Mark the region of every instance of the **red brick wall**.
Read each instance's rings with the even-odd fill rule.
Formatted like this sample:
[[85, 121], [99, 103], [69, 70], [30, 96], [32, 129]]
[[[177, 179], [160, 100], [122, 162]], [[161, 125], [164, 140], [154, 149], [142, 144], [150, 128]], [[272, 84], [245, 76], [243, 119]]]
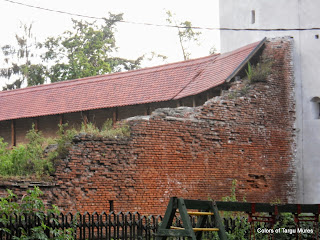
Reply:
[[69, 156], [60, 163], [55, 176], [56, 187], [45, 189], [46, 197], [61, 207], [64, 211], [96, 212], [109, 211], [109, 200], [114, 201], [115, 211], [137, 211], [150, 214], [163, 214], [170, 196], [198, 199], [214, 199], [219, 200], [224, 196], [230, 195], [232, 180], [237, 179], [236, 195], [238, 199], [256, 202], [270, 202], [279, 200], [283, 203], [294, 200], [296, 188], [294, 165], [294, 151], [295, 147], [294, 120], [295, 111], [293, 89], [292, 55], [291, 43], [287, 40], [279, 40], [267, 43], [262, 55], [274, 60], [272, 73], [265, 82], [254, 83], [244, 87], [243, 81], [233, 83], [230, 89], [221, 96], [213, 98], [200, 107], [194, 108], [158, 109], [148, 118], [134, 118], [128, 122], [131, 127], [131, 137], [127, 139], [110, 140], [84, 136], [78, 136], [70, 150]]

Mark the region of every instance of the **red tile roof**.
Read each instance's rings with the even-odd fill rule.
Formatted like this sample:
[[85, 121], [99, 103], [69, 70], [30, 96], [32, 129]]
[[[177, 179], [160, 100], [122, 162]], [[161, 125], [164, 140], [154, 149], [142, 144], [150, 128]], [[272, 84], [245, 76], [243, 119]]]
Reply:
[[154, 67], [119, 73], [109, 74], [62, 82], [25, 88], [21, 89], [0, 92], [0, 121], [14, 119], [58, 114], [96, 109], [164, 101], [181, 98], [198, 94], [223, 83], [227, 80], [246, 63], [249, 58], [262, 46], [263, 40], [246, 46], [226, 54], [218, 54], [196, 59]]

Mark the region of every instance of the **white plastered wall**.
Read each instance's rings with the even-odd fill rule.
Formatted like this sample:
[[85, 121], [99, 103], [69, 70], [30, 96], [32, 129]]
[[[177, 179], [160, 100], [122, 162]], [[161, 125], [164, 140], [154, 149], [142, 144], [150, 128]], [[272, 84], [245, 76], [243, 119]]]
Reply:
[[[296, 199], [292, 199], [292, 202], [306, 203], [320, 203], [320, 155], [318, 151], [320, 148], [320, 132], [319, 105], [316, 101], [311, 101], [315, 97], [320, 96], [320, 30], [311, 30], [299, 31], [295, 30], [287, 31], [244, 31], [220, 30], [221, 52], [227, 52], [253, 42], [262, 40], [265, 36], [269, 38], [284, 36], [292, 36], [294, 40], [294, 52], [293, 57], [295, 81], [296, 115], [296, 128], [297, 138], [296, 161], [298, 190]], [[320, 17], [319, 13], [320, 5], [320, 0], [243, 0], [239, 1], [233, 0], [220, 0], [219, 4], [220, 24], [220, 28], [235, 28], [274, 29], [295, 29], [320, 28]], [[255, 22], [252, 24], [252, 10], [255, 14]]]

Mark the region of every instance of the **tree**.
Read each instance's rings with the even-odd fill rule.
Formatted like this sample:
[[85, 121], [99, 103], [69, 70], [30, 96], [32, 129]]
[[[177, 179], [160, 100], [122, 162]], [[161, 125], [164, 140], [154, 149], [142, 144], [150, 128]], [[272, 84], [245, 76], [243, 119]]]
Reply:
[[20, 88], [22, 84], [26, 82], [28, 86], [34, 85], [43, 84], [45, 80], [45, 67], [41, 64], [32, 64], [31, 60], [35, 60], [37, 50], [37, 44], [35, 39], [32, 33], [32, 24], [29, 25], [25, 24], [21, 24], [20, 28], [22, 28], [24, 32], [20, 36], [16, 33], [17, 46], [10, 45], [8, 44], [1, 47], [2, 52], [5, 57], [4, 59], [4, 63], [6, 67], [0, 69], [0, 77], [6, 78], [12, 84], [8, 83], [2, 90], [8, 90], [18, 88]]
[[109, 18], [104, 18], [104, 23], [101, 25], [97, 25], [96, 22], [91, 23], [81, 21], [73, 20], [73, 31], [66, 31], [63, 36], [57, 37], [58, 38], [52, 37], [47, 39], [43, 46], [47, 50], [43, 56], [43, 60], [48, 62], [48, 65], [52, 65], [48, 69], [48, 76], [52, 83], [54, 82], [91, 76], [114, 72], [118, 72], [124, 70], [130, 70], [139, 68], [142, 57], [135, 60], [130, 60], [118, 57], [114, 57], [111, 55], [117, 51], [115, 36], [115, 27], [116, 23], [122, 20], [122, 14], [116, 15], [109, 13]]
[[[0, 69], [0, 76], [7, 79], [12, 83], [3, 88], [6, 90], [20, 88], [25, 81], [29, 87], [30, 86], [41, 84], [45, 82], [55, 82], [122, 71], [136, 69], [140, 67], [143, 56], [135, 60], [130, 60], [123, 58], [113, 56], [117, 50], [115, 37], [116, 23], [122, 20], [123, 14], [113, 14], [109, 13], [109, 17], [104, 19], [104, 23], [100, 25], [99, 24], [73, 20], [73, 30], [64, 32], [62, 36], [47, 38], [44, 42], [40, 43], [36, 42], [32, 32], [32, 25], [21, 25], [24, 31], [22, 36], [16, 35], [17, 43], [18, 48], [8, 44], [2, 47], [2, 51], [5, 57], [5, 63], [7, 67]], [[31, 64], [31, 58], [35, 62], [39, 62], [36, 64]]]
[[201, 35], [201, 32], [194, 31], [192, 27], [192, 23], [190, 21], [186, 21], [178, 23], [177, 22], [175, 18], [175, 15], [169, 11], [166, 12], [166, 13], [168, 17], [166, 20], [168, 23], [176, 25], [178, 30], [178, 35], [181, 48], [183, 54], [184, 60], [188, 60], [191, 54], [188, 50], [186, 43], [194, 41], [193, 42], [199, 43], [199, 41], [198, 36]]

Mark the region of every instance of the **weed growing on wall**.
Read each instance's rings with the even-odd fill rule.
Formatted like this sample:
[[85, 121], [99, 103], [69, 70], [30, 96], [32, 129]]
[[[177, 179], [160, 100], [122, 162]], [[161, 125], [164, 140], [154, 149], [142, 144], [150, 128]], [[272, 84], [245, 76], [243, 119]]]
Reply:
[[[33, 176], [40, 178], [48, 176], [55, 172], [55, 166], [59, 160], [65, 158], [68, 153], [68, 148], [70, 145], [74, 136], [80, 132], [97, 136], [108, 138], [121, 138], [130, 136], [130, 129], [128, 125], [123, 123], [120, 123], [113, 127], [112, 121], [107, 120], [100, 131], [93, 123], [82, 124], [80, 131], [75, 130], [74, 128], [66, 130], [67, 124], [59, 125], [59, 129], [57, 133], [57, 137], [53, 139], [47, 139], [43, 137], [41, 131], [36, 131], [33, 125], [31, 130], [28, 131], [26, 137], [29, 142], [26, 144], [21, 144], [10, 149], [7, 148], [7, 144], [0, 137], [0, 175], [4, 177], [19, 176]], [[49, 144], [54, 147], [52, 151], [45, 153], [45, 150]]]
[[99, 127], [98, 129], [93, 123], [89, 122], [90, 123], [83, 123], [81, 124], [80, 133], [84, 133], [96, 136], [98, 136], [100, 133]]
[[111, 119], [107, 119], [102, 126], [101, 130], [98, 128], [92, 123], [88, 123], [86, 124], [82, 123], [80, 131], [81, 132], [89, 134], [96, 136], [108, 138], [114, 138], [129, 137], [130, 135], [130, 127], [125, 123], [121, 122], [114, 125]]
[[112, 138], [125, 137], [129, 137], [130, 135], [130, 128], [127, 124], [122, 122], [117, 123], [115, 124], [117, 125], [113, 126], [112, 120], [107, 120], [103, 125], [101, 130], [101, 134], [103, 137]]
[[272, 69], [271, 68], [273, 63], [269, 60], [270, 61], [261, 61], [254, 66], [249, 62], [248, 61], [248, 66], [246, 70], [245, 70], [249, 81], [250, 83], [261, 82], [266, 82], [267, 78], [267, 76], [271, 74], [272, 73]]
[[229, 90], [228, 97], [228, 99], [235, 99], [239, 97], [242, 97], [247, 95], [251, 88], [251, 86], [249, 80], [245, 79], [243, 79], [242, 83], [238, 85], [236, 89], [234, 90]]
[[269, 76], [272, 72], [272, 66], [273, 62], [270, 60], [265, 60], [261, 59], [256, 65], [252, 65], [249, 61], [246, 69], [245, 70], [246, 73], [248, 78], [243, 81], [243, 87], [236, 90], [230, 91], [229, 92], [228, 98], [231, 99], [244, 96], [247, 95], [248, 91], [251, 89], [250, 84], [258, 82], [266, 82], [267, 80], [268, 74]]
[[57, 138], [53, 139], [50, 144], [46, 145], [56, 145], [56, 147], [55, 151], [52, 151], [48, 153], [48, 159], [52, 161], [56, 160], [54, 159], [59, 159], [63, 158], [67, 155], [68, 151], [68, 147], [70, 144], [72, 140], [77, 133], [77, 132], [74, 128], [66, 130], [65, 130], [68, 125], [67, 123], [65, 124], [59, 125], [59, 129], [57, 132]]

